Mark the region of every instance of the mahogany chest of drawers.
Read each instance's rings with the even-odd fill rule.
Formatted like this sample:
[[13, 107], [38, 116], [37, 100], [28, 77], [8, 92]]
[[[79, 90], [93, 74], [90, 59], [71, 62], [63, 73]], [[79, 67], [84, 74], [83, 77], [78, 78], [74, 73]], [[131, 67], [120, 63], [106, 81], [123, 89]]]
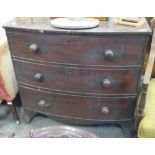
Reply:
[[23, 19], [16, 19], [5, 25], [6, 32], [15, 70], [25, 115], [25, 119], [28, 123], [37, 112], [59, 120], [71, 123], [84, 125], [88, 124], [91, 125], [95, 124], [112, 123], [120, 124], [125, 131], [126, 132], [132, 125], [137, 96], [140, 88], [140, 84], [141, 68], [143, 64], [144, 53], [147, 46], [148, 38], [151, 33], [150, 28], [146, 22], [142, 28], [137, 28], [117, 25], [113, 24], [112, 18], [108, 21], [100, 21], [100, 25], [96, 28], [81, 30], [69, 30], [53, 28], [50, 24], [50, 19], [46, 18], [27, 18]]

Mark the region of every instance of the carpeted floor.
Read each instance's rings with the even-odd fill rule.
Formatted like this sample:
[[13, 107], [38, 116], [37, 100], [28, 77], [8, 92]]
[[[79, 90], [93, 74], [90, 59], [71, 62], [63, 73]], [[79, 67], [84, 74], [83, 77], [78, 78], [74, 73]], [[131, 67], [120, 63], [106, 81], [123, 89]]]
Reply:
[[[10, 113], [7, 105], [5, 104], [1, 105], [0, 106], [0, 137], [7, 137], [13, 133], [15, 133], [15, 137], [24, 137], [28, 134], [31, 129], [35, 129], [48, 126], [59, 125], [67, 125], [72, 126], [69, 124], [67, 124], [60, 122], [54, 120], [41, 115], [36, 115], [30, 124], [26, 124], [22, 118], [23, 118], [23, 114], [22, 109], [21, 107], [17, 107], [17, 110], [20, 117], [20, 123], [21, 124], [17, 125], [13, 118], [11, 113]], [[113, 138], [120, 138], [124, 137], [120, 128], [114, 125], [104, 125], [100, 126], [73, 126], [79, 128], [95, 133], [98, 137]]]

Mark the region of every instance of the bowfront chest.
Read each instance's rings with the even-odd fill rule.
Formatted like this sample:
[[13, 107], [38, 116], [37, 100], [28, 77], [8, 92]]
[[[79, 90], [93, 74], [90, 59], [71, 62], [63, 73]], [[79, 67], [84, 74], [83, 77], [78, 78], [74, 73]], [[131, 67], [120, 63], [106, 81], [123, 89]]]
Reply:
[[151, 35], [151, 30], [146, 22], [143, 27], [137, 28], [113, 24], [113, 20], [111, 17], [109, 21], [101, 21], [98, 27], [90, 29], [78, 30], [69, 30], [53, 28], [50, 24], [50, 19], [46, 18], [25, 18], [19, 19], [17, 18], [4, 26], [7, 36], [11, 53], [22, 102], [25, 114], [25, 119], [28, 123], [37, 112], [59, 120], [71, 123], [85, 125], [89, 124], [90, 125], [108, 123], [113, 123], [120, 124], [124, 130], [124, 134], [131, 127], [132, 129], [132, 122], [134, 118], [134, 112], [138, 93], [140, 88], [141, 70], [144, 59], [144, 53], [147, 46], [149, 35]]

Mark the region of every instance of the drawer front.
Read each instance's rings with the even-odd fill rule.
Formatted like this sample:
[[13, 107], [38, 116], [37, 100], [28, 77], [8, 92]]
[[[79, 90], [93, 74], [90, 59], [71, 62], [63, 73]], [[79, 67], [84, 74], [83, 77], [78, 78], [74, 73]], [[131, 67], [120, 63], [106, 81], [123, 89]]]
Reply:
[[47, 89], [64, 91], [68, 92], [87, 93], [108, 94], [131, 94], [136, 93], [136, 89], [138, 78], [138, 76], [139, 70], [119, 70], [113, 69], [113, 70], [85, 68], [65, 67], [59, 66], [55, 66], [41, 65], [18, 60], [14, 60], [14, 64], [16, 72], [18, 82], [38, 87], [47, 88]]
[[77, 65], [104, 65], [117, 66], [124, 65], [122, 66], [135, 65], [142, 65], [143, 54], [146, 38], [142, 36], [113, 36], [105, 37], [107, 36], [101, 37], [78, 36], [64, 35], [55, 35], [23, 33], [9, 33], [8, 31], [7, 35], [10, 43], [10, 47], [12, 52], [14, 56], [31, 59], [40, 61], [44, 61], [62, 63]]
[[55, 94], [50, 92], [40, 91], [26, 87], [22, 87], [20, 86], [19, 88], [22, 101], [24, 108], [34, 109], [39, 112], [56, 115], [68, 117], [72, 117], [81, 119], [108, 120], [116, 120], [129, 119], [133, 118], [133, 116], [135, 105], [135, 97], [117, 98], [100, 98], [90, 97], [74, 96], [62, 94]]

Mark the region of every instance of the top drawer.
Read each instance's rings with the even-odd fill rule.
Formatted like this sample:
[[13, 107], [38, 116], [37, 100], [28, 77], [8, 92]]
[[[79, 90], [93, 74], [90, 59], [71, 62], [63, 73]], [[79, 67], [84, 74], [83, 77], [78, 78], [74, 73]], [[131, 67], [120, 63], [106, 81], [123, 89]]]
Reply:
[[120, 66], [141, 65], [146, 38], [142, 36], [102, 36], [90, 36], [68, 35], [60, 35], [35, 33], [21, 32], [9, 32], [7, 33], [9, 41], [11, 50], [13, 56], [40, 61], [54, 62], [59, 63], [71, 64], [76, 65], [85, 65], [89, 66], [93, 65], [114, 66]]

